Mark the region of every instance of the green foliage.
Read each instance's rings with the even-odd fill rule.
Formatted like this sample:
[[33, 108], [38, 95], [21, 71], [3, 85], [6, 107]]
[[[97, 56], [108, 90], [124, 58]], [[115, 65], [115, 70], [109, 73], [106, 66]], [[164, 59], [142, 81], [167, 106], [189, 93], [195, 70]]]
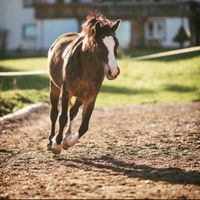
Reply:
[[[161, 59], [157, 59], [145, 61], [136, 61], [128, 56], [122, 56], [118, 61], [121, 70], [121, 74], [116, 80], [110, 81], [105, 79], [103, 86], [97, 99], [97, 105], [129, 105], [143, 103], [175, 103], [195, 101], [200, 100], [200, 59], [199, 52], [195, 52], [176, 56], [166, 57]], [[42, 101], [49, 102], [49, 84], [48, 75], [44, 75], [40, 76], [36, 75], [34, 76], [26, 76], [13, 78], [9, 77], [4, 78], [0, 77], [0, 115], [8, 113], [25, 105]], [[17, 59], [0, 61], [0, 71], [13, 71], [46, 69], [46, 58], [32, 58], [30, 59]]]
[[6, 54], [7, 47], [6, 40], [8, 33], [9, 32], [4, 29], [0, 28], [0, 59], [1, 59], [5, 58]]
[[183, 47], [184, 42], [189, 41], [189, 39], [190, 39], [183, 26], [181, 26], [178, 31], [175, 37], [174, 36], [174, 41], [179, 43], [181, 48]]
[[39, 91], [34, 89], [22, 90], [14, 89], [16, 90], [11, 90], [5, 91], [0, 93], [0, 116], [10, 113], [18, 109], [30, 104], [40, 102], [48, 102], [48, 90], [46, 90], [44, 89]]

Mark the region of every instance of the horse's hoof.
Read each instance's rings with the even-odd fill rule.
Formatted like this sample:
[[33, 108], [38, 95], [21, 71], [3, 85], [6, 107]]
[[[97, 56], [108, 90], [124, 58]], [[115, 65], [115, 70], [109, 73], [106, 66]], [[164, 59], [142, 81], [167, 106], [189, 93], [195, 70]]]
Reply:
[[70, 147], [66, 145], [67, 146], [63, 146], [64, 151], [65, 150], [68, 150]]
[[68, 135], [65, 136], [62, 141], [62, 145], [63, 149], [67, 150], [78, 142], [79, 138], [79, 134], [77, 132], [76, 134], [72, 134]]
[[61, 152], [61, 145], [55, 145], [57, 146], [52, 146], [51, 149], [52, 153], [56, 154], [60, 154]]
[[70, 147], [74, 145], [78, 142], [79, 138], [79, 133], [77, 132], [78, 133], [68, 135], [66, 139], [66, 143], [68, 147]]
[[67, 137], [65, 135], [62, 142], [62, 145], [64, 150], [68, 150], [70, 148], [67, 144]]
[[56, 154], [60, 154], [62, 148], [62, 144], [57, 144], [56, 140], [56, 136], [54, 136], [51, 141], [52, 141], [52, 144], [51, 149], [52, 153]]
[[48, 144], [47, 146], [47, 150], [50, 151], [51, 151], [52, 147], [52, 144]]

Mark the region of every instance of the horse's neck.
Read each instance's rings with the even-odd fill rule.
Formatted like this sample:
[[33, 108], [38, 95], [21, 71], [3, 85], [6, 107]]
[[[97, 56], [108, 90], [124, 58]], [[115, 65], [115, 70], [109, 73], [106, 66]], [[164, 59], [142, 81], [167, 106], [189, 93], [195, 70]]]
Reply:
[[82, 47], [83, 45], [83, 40], [84, 40], [82, 36], [81, 36], [75, 40], [67, 47], [63, 53], [63, 56], [65, 69], [72, 71], [73, 71], [73, 74], [78, 74], [85, 77], [87, 76], [92, 78], [93, 77], [97, 74], [101, 77], [103, 77], [99, 79], [103, 79], [104, 75], [104, 67], [102, 62], [99, 57], [98, 58], [97, 52], [90, 51], [88, 50], [84, 51]]
[[81, 63], [82, 67], [81, 67], [83, 71], [84, 77], [87, 77], [87, 80], [92, 80], [92, 82], [95, 81], [95, 84], [100, 86], [101, 85], [104, 78], [104, 67], [102, 62], [97, 55], [97, 54], [90, 52], [81, 52]]

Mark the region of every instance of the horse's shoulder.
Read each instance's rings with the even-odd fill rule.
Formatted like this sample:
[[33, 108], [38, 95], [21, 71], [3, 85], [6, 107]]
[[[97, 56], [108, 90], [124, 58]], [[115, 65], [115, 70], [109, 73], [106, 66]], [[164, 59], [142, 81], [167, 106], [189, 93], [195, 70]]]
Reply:
[[70, 43], [79, 36], [79, 34], [74, 32], [69, 32], [71, 33], [66, 33], [58, 37], [51, 46], [50, 45], [49, 51], [52, 51], [55, 46], [69, 45], [68, 44]]
[[77, 56], [80, 52], [82, 44], [82, 41], [83, 39], [81, 35], [77, 35], [79, 36], [77, 37], [71, 41], [69, 45], [65, 46], [65, 48], [63, 50], [62, 57], [66, 65], [72, 62], [69, 62], [73, 59], [74, 61], [74, 58], [77, 62], [79, 59], [78, 60]]

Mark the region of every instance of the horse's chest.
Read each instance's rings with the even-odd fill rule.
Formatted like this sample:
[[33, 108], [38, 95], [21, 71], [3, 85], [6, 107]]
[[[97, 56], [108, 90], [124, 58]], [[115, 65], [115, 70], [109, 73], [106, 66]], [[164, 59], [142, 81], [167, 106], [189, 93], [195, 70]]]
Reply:
[[71, 95], [76, 96], [82, 98], [88, 97], [89, 96], [93, 96], [97, 95], [101, 87], [104, 77], [104, 73], [103, 68], [97, 66], [89, 65], [90, 64], [86, 65], [87, 66], [69, 68], [67, 75], [68, 85], [68, 89]]
[[69, 91], [72, 96], [76, 96], [82, 98], [86, 98], [88, 97], [97, 95], [101, 87], [102, 81], [96, 81], [88, 78], [87, 80], [83, 79], [77, 79], [73, 81], [70, 81], [68, 86]]

